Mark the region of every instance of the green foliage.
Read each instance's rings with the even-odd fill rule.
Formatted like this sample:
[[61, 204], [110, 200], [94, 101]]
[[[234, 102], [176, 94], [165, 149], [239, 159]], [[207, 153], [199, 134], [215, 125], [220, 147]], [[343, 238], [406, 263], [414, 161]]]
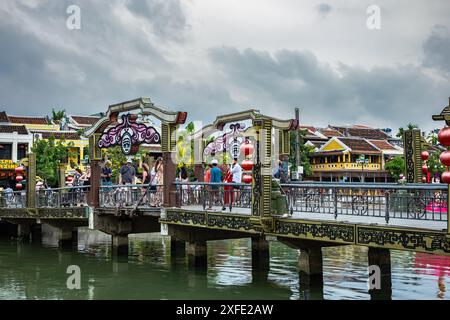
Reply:
[[66, 117], [66, 115], [65, 110], [55, 111], [55, 109], [52, 109], [52, 118], [51, 118], [55, 123], [59, 123], [62, 119]]
[[34, 144], [31, 151], [36, 154], [36, 161], [37, 165], [36, 172], [38, 176], [42, 177], [49, 186], [56, 187], [58, 184], [58, 179], [59, 175], [58, 172], [61, 165], [66, 163], [68, 158], [74, 155], [67, 149], [73, 146], [73, 142], [68, 144], [63, 140], [56, 141], [54, 137], [51, 137], [47, 140], [39, 139]]
[[[419, 129], [419, 126], [417, 124], [409, 123], [408, 122], [407, 129], [408, 130]], [[403, 138], [403, 134], [405, 130], [402, 126], [401, 128], [398, 129], [398, 133], [397, 133], [396, 137], [401, 138]]]
[[127, 159], [125, 155], [124, 155], [120, 146], [117, 146], [106, 149], [106, 152], [102, 155], [104, 156], [106, 155], [111, 162], [112, 164], [112, 179], [113, 183], [118, 183], [119, 179], [119, 172], [121, 167], [126, 163]]
[[392, 177], [396, 180], [399, 180], [400, 176], [400, 175], [405, 173], [405, 162], [403, 157], [402, 156], [399, 156], [395, 157], [391, 160], [385, 163], [385, 170], [389, 172]]
[[441, 164], [439, 159], [440, 153], [441, 152], [431, 152], [428, 160], [427, 161], [427, 165], [431, 176], [432, 178], [437, 171], [440, 175], [441, 174], [445, 171], [445, 167]]
[[[312, 171], [310, 161], [310, 155], [312, 151], [312, 148], [308, 146], [305, 146], [304, 137], [306, 134], [306, 130], [299, 130], [300, 136], [299, 142], [300, 156], [300, 165], [303, 166], [304, 176], [312, 176]], [[296, 132], [291, 130], [290, 135], [290, 147], [289, 162], [291, 166], [291, 170], [295, 170], [296, 160]]]

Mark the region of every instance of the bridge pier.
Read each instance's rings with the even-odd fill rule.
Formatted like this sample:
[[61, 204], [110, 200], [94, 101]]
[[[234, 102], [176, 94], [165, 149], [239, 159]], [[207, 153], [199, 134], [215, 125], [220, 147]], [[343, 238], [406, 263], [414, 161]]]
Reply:
[[206, 268], [207, 264], [207, 242], [205, 241], [195, 241], [191, 242], [188, 242], [188, 257], [189, 265], [193, 267], [200, 268]]
[[112, 250], [113, 256], [128, 256], [129, 249], [128, 236], [129, 235], [118, 234], [116, 235], [112, 235]]
[[269, 242], [265, 239], [261, 237], [251, 237], [252, 268], [254, 269], [265, 270], [269, 270], [270, 268]]
[[30, 240], [31, 232], [31, 224], [29, 223], [19, 223], [17, 229], [17, 235], [19, 239], [24, 240]]
[[380, 289], [369, 289], [369, 293], [372, 300], [388, 300], [392, 299], [392, 291], [391, 268], [390, 249], [368, 247], [368, 262], [369, 266], [378, 266], [380, 269], [380, 284], [379, 282]]
[[40, 242], [42, 239], [42, 224], [34, 224], [32, 225], [31, 226], [31, 240], [34, 242]]
[[171, 237], [170, 244], [170, 248], [171, 256], [174, 257], [178, 257], [185, 256], [186, 252], [186, 242], [184, 241], [179, 240], [174, 237]]
[[60, 227], [59, 243], [61, 246], [66, 247], [77, 245], [78, 238], [78, 234], [77, 230], [74, 234], [73, 230], [75, 229], [71, 226]]

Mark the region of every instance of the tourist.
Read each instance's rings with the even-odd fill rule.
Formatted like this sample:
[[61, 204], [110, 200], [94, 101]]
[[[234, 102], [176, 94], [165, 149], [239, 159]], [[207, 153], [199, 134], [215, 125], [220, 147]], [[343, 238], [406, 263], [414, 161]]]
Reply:
[[101, 169], [101, 184], [104, 186], [108, 186], [112, 185], [112, 163], [110, 160], [106, 160], [104, 164]]
[[143, 199], [144, 203], [146, 202], [147, 198], [147, 194], [149, 190], [150, 191], [150, 195], [148, 198], [151, 199], [153, 198], [156, 191], [157, 186], [156, 175], [153, 169], [150, 172], [150, 168], [148, 164], [144, 163], [142, 165], [143, 173], [142, 182], [143, 180], [143, 185], [142, 189], [144, 193]]
[[136, 171], [132, 163], [132, 159], [128, 159], [125, 165], [122, 166], [120, 170], [119, 184], [125, 184], [123, 185], [131, 184], [135, 184], [136, 176]]
[[150, 205], [155, 206], [161, 206], [162, 202], [163, 184], [163, 176], [164, 172], [163, 163], [163, 159], [160, 157], [158, 157], [151, 171], [151, 176], [153, 177], [151, 181], [153, 193], [153, 199], [151, 200], [152, 204]]
[[[226, 210], [226, 206], [233, 202], [232, 195], [232, 186], [225, 185], [224, 188], [224, 203], [222, 209], [222, 210]], [[233, 174], [229, 165], [227, 165], [228, 169], [228, 170], [225, 175], [223, 182], [226, 183], [232, 183], [233, 181]]]
[[[214, 158], [211, 162], [212, 167], [210, 170], [210, 183], [212, 184], [221, 183], [221, 175], [222, 177], [221, 171], [218, 166], [218, 161]], [[212, 206], [218, 197], [221, 202], [219, 195], [219, 186], [215, 185], [211, 185], [210, 194], [210, 199], [209, 208], [207, 209], [212, 209]]]
[[212, 167], [211, 163], [210, 165], [209, 163], [206, 168], [204, 179], [204, 183], [205, 182], [209, 183], [210, 181], [210, 171]]
[[189, 202], [189, 185], [187, 184], [189, 181], [189, 179], [187, 169], [185, 165], [184, 165], [180, 168], [179, 181], [181, 184], [182, 198], [181, 198], [184, 204], [188, 204]]

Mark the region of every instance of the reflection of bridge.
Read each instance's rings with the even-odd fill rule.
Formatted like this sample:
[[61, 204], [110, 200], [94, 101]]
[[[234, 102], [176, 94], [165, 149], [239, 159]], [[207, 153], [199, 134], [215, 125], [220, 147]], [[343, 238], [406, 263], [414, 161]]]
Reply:
[[[291, 247], [300, 249], [299, 267], [301, 272], [310, 276], [322, 274], [322, 246], [359, 245], [369, 247], [369, 264], [380, 266], [384, 281], [389, 284], [383, 289], [390, 288], [390, 249], [408, 250], [450, 256], [450, 240], [447, 209], [448, 185], [411, 184], [405, 185], [381, 184], [354, 184], [304, 183], [280, 185], [271, 177], [273, 157], [285, 158], [289, 153], [289, 131], [299, 125], [291, 120], [283, 121], [264, 116], [253, 110], [217, 118], [214, 123], [195, 135], [202, 143], [194, 143], [194, 149], [201, 151], [200, 160], [195, 164], [196, 183], [175, 183], [176, 167], [172, 157], [176, 143], [176, 127], [186, 119], [179, 113], [165, 113], [144, 99], [111, 106], [105, 119], [100, 119], [90, 132], [91, 146], [91, 186], [36, 191], [33, 186], [33, 174], [28, 178], [30, 182], [27, 192], [0, 195], [0, 219], [17, 224], [19, 236], [39, 237], [39, 224], [46, 223], [61, 229], [61, 243], [76, 241], [74, 228], [87, 225], [112, 235], [114, 252], [118, 254], [128, 254], [128, 235], [135, 233], [161, 232], [172, 237], [171, 248], [174, 252], [187, 249], [190, 260], [197, 265], [206, 264], [207, 242], [212, 240], [242, 238], [252, 238], [252, 259], [255, 267], [267, 269], [269, 264], [269, 239], [277, 240]], [[158, 195], [147, 193], [144, 185], [100, 186], [100, 152], [97, 146], [102, 132], [119, 121], [119, 113], [138, 108], [145, 114], [156, 115], [162, 122], [161, 139], [164, 163], [164, 184], [157, 188]], [[211, 132], [223, 130], [225, 124], [249, 118], [253, 125], [246, 130], [221, 137], [226, 152], [226, 140], [240, 134], [250, 138], [255, 146], [254, 165], [251, 172], [251, 184], [204, 183], [202, 163], [208, 160], [203, 153], [205, 139]], [[156, 206], [155, 197], [163, 199], [162, 206]], [[29, 172], [33, 172], [34, 159], [31, 155]], [[279, 140], [273, 145], [274, 138]]]

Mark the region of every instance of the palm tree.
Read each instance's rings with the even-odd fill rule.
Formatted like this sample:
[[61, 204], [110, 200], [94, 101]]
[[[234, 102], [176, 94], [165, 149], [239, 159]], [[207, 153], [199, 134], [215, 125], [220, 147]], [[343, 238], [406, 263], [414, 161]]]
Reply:
[[[419, 129], [419, 126], [416, 124], [414, 124], [410, 122], [410, 123], [407, 124], [407, 130], [410, 130]], [[398, 130], [398, 132], [396, 136], [396, 137], [401, 138], [402, 138], [405, 130], [403, 127], [400, 127]]]
[[55, 109], [52, 109], [52, 115], [51, 119], [56, 123], [62, 122], [60, 121], [66, 117], [66, 115], [65, 110], [55, 111]]

